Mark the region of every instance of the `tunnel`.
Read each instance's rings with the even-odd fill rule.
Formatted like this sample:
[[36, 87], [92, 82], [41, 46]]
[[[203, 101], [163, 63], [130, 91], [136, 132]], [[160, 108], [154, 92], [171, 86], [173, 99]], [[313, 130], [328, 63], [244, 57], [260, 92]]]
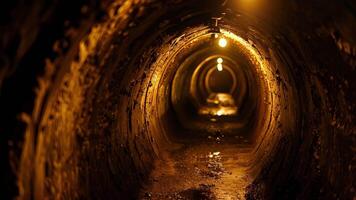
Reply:
[[3, 2], [1, 7], [0, 80], [0, 118], [2, 178], [1, 199], [133, 199], [185, 199], [189, 200], [218, 199], [230, 200], [247, 199], [327, 199], [354, 200], [356, 177], [355, 77], [356, 59], [356, 2], [352, 0], [268, 0], [112, 0], [48, 1], [35, 0], [27, 2], [21, 1]]

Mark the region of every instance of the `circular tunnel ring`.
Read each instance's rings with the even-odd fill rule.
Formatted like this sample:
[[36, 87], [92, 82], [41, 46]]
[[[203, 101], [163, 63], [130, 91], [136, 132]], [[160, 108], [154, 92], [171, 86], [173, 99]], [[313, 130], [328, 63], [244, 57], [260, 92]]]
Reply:
[[[235, 90], [236, 92], [237, 86], [237, 80], [236, 76], [234, 72], [228, 65], [224, 65], [224, 69], [226, 69], [229, 73], [231, 76], [233, 81], [232, 82], [232, 86], [230, 88], [229, 93], [232, 94]], [[205, 85], [205, 87], [209, 93], [213, 93], [213, 89], [212, 91], [209, 81], [212, 74], [216, 69], [213, 67], [210, 69], [209, 69], [206, 75], [204, 83]]]

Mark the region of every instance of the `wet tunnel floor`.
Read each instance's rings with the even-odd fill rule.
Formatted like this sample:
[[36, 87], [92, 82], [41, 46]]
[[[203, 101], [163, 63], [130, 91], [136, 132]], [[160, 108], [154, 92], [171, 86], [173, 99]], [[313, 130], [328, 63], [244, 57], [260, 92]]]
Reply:
[[178, 199], [195, 200], [204, 199], [208, 200], [213, 199], [235, 200], [240, 199], [244, 199], [245, 188], [250, 182], [250, 178], [246, 172], [248, 156], [251, 148], [242, 137], [226, 138], [209, 137], [203, 141], [179, 144], [175, 149], [164, 154], [161, 159], [155, 163], [155, 168], [152, 173], [147, 184], [144, 188], [140, 195], [140, 199]]

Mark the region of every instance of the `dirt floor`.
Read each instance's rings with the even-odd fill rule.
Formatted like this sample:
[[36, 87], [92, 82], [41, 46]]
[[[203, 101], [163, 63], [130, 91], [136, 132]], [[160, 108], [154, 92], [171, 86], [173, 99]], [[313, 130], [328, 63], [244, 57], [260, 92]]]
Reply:
[[148, 183], [141, 192], [140, 199], [162, 199], [197, 200], [204, 199], [209, 200], [216, 199], [233, 200], [244, 199], [245, 187], [251, 182], [247, 172], [247, 163], [250, 148], [245, 139], [241, 137], [226, 138], [222, 135], [218, 136], [209, 136], [205, 139], [191, 143], [182, 143], [172, 151], [162, 156], [163, 158], [157, 161]]

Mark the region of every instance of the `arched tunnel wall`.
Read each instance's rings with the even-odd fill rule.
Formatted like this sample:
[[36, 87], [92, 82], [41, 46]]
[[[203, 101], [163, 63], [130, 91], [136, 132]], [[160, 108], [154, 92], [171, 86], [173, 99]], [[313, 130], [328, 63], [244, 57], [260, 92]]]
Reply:
[[[154, 161], [167, 149], [174, 144], [179, 128], [171, 101], [172, 80], [179, 66], [182, 54], [192, 48], [192, 41], [200, 42], [199, 37], [208, 37], [209, 20], [216, 12], [221, 2], [182, 1], [126, 1], [55, 2], [49, 5], [37, 0], [27, 8], [20, 2], [8, 5], [3, 13], [1, 44], [0, 97], [1, 115], [1, 159], [5, 166], [3, 173], [5, 189], [4, 198], [35, 199], [53, 198], [58, 199], [135, 199], [140, 188], [152, 170]], [[260, 90], [257, 113], [251, 139], [253, 146], [249, 162], [249, 172], [253, 181], [247, 189], [246, 199], [257, 199], [296, 198], [303, 199], [352, 199], [355, 195], [355, 116], [355, 29], [355, 4], [351, 1], [332, 1], [328, 4], [318, 0], [297, 2], [287, 2], [276, 0], [266, 5], [264, 0], [255, 8], [240, 1], [236, 5], [230, 2], [222, 23], [223, 35], [238, 43], [254, 64]]]
[[[211, 62], [215, 63], [219, 56], [214, 54], [216, 51], [222, 54], [219, 50], [206, 49], [199, 51], [195, 51], [194, 48], [190, 48], [195, 54], [189, 53], [190, 57], [184, 59], [184, 62], [178, 62], [182, 64], [175, 73], [172, 83], [172, 105], [177, 116], [183, 127], [190, 130], [211, 132], [210, 127], [205, 123], [195, 119], [200, 107], [206, 102], [206, 98], [209, 97], [209, 93], [205, 87], [205, 78], [210, 71], [216, 68], [214, 64], [210, 68]], [[259, 102], [259, 98], [263, 98], [260, 94], [260, 79], [256, 78], [258, 73], [255, 68], [254, 64], [248, 57], [245, 51], [238, 48], [244, 49], [245, 47], [236, 44], [236, 48], [227, 49], [223, 52], [228, 56], [234, 58], [234, 61], [230, 61], [235, 65], [231, 70], [234, 74], [236, 81], [236, 88], [232, 91], [232, 95], [235, 101], [239, 111], [237, 112], [239, 113], [235, 119], [235, 125], [231, 126], [222, 124], [222, 127], [229, 127], [230, 131], [236, 134], [237, 132], [241, 133], [244, 128], [246, 133], [250, 127], [253, 127], [257, 119], [252, 116], [259, 112], [257, 106], [257, 102]], [[208, 40], [209, 47], [215, 40], [211, 41], [210, 34], [205, 35], [205, 40]], [[224, 62], [228, 63], [230, 57], [226, 57]], [[207, 57], [205, 61], [200, 59]], [[226, 53], [231, 51], [231, 54]], [[209, 56], [211, 54], [214, 56]]]

